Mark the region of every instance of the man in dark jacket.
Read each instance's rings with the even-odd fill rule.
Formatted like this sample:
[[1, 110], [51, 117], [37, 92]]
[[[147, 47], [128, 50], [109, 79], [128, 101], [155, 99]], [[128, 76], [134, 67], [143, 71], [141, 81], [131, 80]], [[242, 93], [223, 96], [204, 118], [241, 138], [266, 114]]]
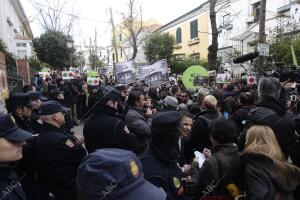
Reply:
[[152, 138], [150, 142], [149, 149], [141, 159], [144, 175], [146, 180], [158, 187], [162, 188], [167, 194], [167, 200], [179, 200], [184, 199], [184, 190], [182, 180], [183, 174], [180, 168], [177, 163], [178, 158], [179, 154], [179, 147], [178, 142], [179, 136], [180, 116], [179, 112], [175, 111], [168, 111], [156, 113], [153, 117], [151, 128], [152, 134]]
[[246, 125], [246, 127], [250, 127], [252, 125], [257, 124], [269, 126], [274, 132], [280, 146], [286, 158], [290, 155], [290, 145], [294, 131], [293, 125], [293, 121], [287, 113], [287, 108], [284, 104], [280, 103], [280, 98], [281, 92], [286, 92], [281, 90], [281, 86], [278, 80], [274, 78], [264, 78], [260, 80], [258, 88], [258, 98], [259, 96], [258, 102], [255, 108], [251, 111], [251, 115], [249, 120]]
[[187, 152], [188, 150], [188, 155], [187, 160], [191, 160], [194, 156], [194, 151], [196, 150], [200, 152], [202, 152], [204, 148], [209, 148], [211, 147], [210, 136], [208, 132], [208, 128], [209, 124], [210, 121], [219, 117], [221, 115], [216, 111], [217, 101], [215, 97], [211, 95], [207, 95], [203, 100], [202, 102], [202, 106], [204, 109], [196, 118], [193, 124], [191, 131], [191, 136], [188, 147]]
[[120, 148], [130, 150], [136, 153], [138, 152], [139, 144], [137, 139], [134, 134], [130, 133], [128, 129], [123, 121], [117, 117], [117, 108], [118, 102], [121, 97], [121, 93], [117, 90], [109, 86], [105, 87], [101, 87], [98, 93], [97, 101], [94, 112], [84, 125], [83, 133], [85, 141], [85, 146], [88, 152], [91, 153], [98, 149], [103, 148]]
[[[125, 122], [129, 130], [135, 134], [139, 140], [140, 144], [140, 152], [144, 151], [148, 145], [148, 141], [151, 135], [151, 132], [149, 124], [150, 124], [150, 118], [146, 119], [143, 110], [145, 103], [143, 92], [142, 90], [138, 89], [134, 89], [129, 93], [128, 102], [129, 108], [128, 106], [128, 111], [125, 118]], [[147, 117], [153, 113], [149, 107], [147, 111], [149, 115]]]
[[42, 105], [40, 112], [41, 118], [43, 122], [41, 133], [38, 137], [36, 144], [37, 161], [39, 184], [43, 193], [43, 199], [47, 199], [48, 191], [55, 195], [56, 199], [61, 200], [71, 200], [76, 199], [76, 172], [81, 160], [86, 154], [86, 152], [82, 145], [83, 141], [67, 133], [62, 128], [65, 122], [64, 113], [70, 110], [55, 101], [50, 101]]

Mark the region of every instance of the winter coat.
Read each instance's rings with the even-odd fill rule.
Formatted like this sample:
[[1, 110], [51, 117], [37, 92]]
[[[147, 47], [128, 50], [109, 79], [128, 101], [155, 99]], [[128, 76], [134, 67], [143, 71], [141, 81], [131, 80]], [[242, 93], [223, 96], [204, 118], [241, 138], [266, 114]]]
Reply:
[[145, 118], [145, 117], [142, 111], [132, 107], [129, 107], [125, 118], [125, 122], [128, 128], [132, 133], [136, 134], [137, 138], [138, 138], [140, 143], [140, 147], [141, 151], [145, 150], [146, 147], [149, 139], [151, 135], [151, 131], [150, 126]]
[[15, 174], [13, 166], [10, 166], [6, 167], [0, 167], [0, 191], [1, 189], [0, 199], [11, 200], [25, 200], [25, 194], [22, 189], [20, 182], [21, 178], [25, 178], [23, 177], [19, 177]]
[[294, 200], [293, 191], [300, 182], [300, 169], [294, 166], [289, 164], [285, 164], [286, 170], [281, 167], [276, 166], [272, 160], [268, 157], [264, 155], [260, 154], [250, 153], [246, 153], [241, 156], [241, 160], [243, 168], [244, 189], [248, 200], [271, 200], [275, 199], [275, 195], [280, 196], [279, 200]]
[[256, 124], [261, 125], [269, 126], [274, 132], [280, 146], [283, 152], [286, 157], [291, 153], [290, 145], [292, 141], [292, 136], [294, 132], [293, 121], [290, 114], [288, 116], [286, 107], [277, 100], [271, 97], [265, 96], [257, 105], [251, 112], [251, 115], [248, 122], [247, 121], [246, 128]]
[[101, 148], [119, 148], [129, 150], [131, 150], [136, 153], [138, 152], [139, 142], [134, 134], [130, 133], [124, 122], [119, 118], [117, 116], [116, 110], [110, 107], [98, 104], [95, 108], [94, 112], [90, 118], [86, 122], [83, 129], [83, 134], [85, 141], [85, 146], [88, 152], [91, 153]]
[[191, 160], [194, 156], [194, 151], [196, 150], [202, 152], [204, 148], [210, 148], [212, 145], [210, 141], [210, 136], [208, 132], [208, 128], [209, 124], [201, 117], [207, 118], [208, 120], [212, 120], [217, 118], [220, 116], [216, 109], [210, 109], [212, 110], [207, 110], [203, 111], [196, 117], [192, 127], [191, 132], [189, 143], [187, 150], [187, 160]]
[[238, 172], [240, 172], [240, 154], [236, 145], [234, 144], [224, 144], [213, 147], [212, 155], [205, 160], [201, 168], [199, 170], [197, 162], [196, 169], [193, 163], [192, 176], [192, 180], [195, 180], [196, 182], [194, 191], [196, 196], [201, 197], [205, 194], [203, 192], [207, 188], [212, 185], [216, 185], [216, 188], [208, 195], [214, 195], [227, 197], [228, 199], [232, 199], [231, 194], [227, 189], [228, 185], [233, 183], [239, 188], [241, 188], [241, 180], [242, 174]]

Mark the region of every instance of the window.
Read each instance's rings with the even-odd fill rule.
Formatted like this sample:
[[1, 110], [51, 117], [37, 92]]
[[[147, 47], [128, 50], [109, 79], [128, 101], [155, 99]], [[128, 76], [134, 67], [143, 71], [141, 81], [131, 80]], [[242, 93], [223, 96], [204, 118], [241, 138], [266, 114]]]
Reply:
[[176, 33], [176, 44], [178, 44], [182, 42], [182, 38], [181, 33], [182, 35], [181, 30], [181, 28], [177, 28]]
[[226, 14], [228, 15], [224, 15], [223, 18], [223, 27], [225, 27], [230, 24], [229, 18], [230, 20], [230, 14]]
[[27, 55], [27, 51], [25, 50], [17, 50], [17, 54], [19, 58], [25, 58]]
[[260, 2], [258, 2], [252, 5], [252, 16], [254, 17], [254, 21], [255, 21], [259, 20], [260, 10]]
[[19, 47], [26, 47], [26, 43], [18, 43], [20, 42], [16, 43], [16, 46]]
[[198, 20], [193, 20], [195, 21], [190, 22], [190, 37], [191, 39], [199, 37], [198, 36]]
[[196, 62], [200, 60], [200, 53], [193, 53], [195, 54], [191, 54], [191, 58], [193, 62]]
[[184, 61], [185, 59], [185, 54], [174, 54], [175, 59], [178, 61]]

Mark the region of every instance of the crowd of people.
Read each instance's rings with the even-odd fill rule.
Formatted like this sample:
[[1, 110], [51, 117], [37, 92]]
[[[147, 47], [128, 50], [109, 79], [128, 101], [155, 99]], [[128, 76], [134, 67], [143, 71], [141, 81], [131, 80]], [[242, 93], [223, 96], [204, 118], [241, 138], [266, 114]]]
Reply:
[[[34, 84], [24, 86], [22, 93], [11, 93], [6, 105], [8, 113], [0, 114], [0, 177], [1, 199], [58, 200], [103, 200], [108, 199], [141, 200], [231, 200], [235, 199], [264, 200], [300, 200], [300, 115], [297, 104], [300, 88], [291, 86], [289, 82], [280, 82], [275, 78], [260, 78], [258, 85], [248, 85], [244, 80], [236, 80], [226, 85], [218, 84], [212, 87], [200, 87], [196, 90], [186, 89], [180, 80], [152, 87], [138, 81], [128, 85], [116, 85], [112, 79], [107, 79], [96, 86], [89, 86], [84, 75], [71, 80], [64, 80], [57, 73], [43, 80], [39, 76]], [[74, 126], [83, 125], [83, 132], [74, 134]]]

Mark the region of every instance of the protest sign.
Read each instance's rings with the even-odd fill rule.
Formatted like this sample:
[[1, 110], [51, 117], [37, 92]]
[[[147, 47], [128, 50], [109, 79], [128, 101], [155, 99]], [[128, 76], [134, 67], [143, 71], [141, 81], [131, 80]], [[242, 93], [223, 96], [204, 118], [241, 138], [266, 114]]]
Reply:
[[147, 85], [152, 86], [161, 84], [161, 83], [169, 81], [169, 72], [166, 59], [162, 59], [164, 60], [160, 60], [151, 65], [138, 66], [138, 79], [142, 81], [143, 79]]
[[208, 72], [204, 67], [196, 65], [195, 65], [188, 68], [187, 68], [183, 74], [182, 79], [184, 86], [188, 89], [194, 89], [200, 86], [207, 86], [208, 84]]
[[134, 82], [135, 76], [135, 70], [133, 61], [127, 61], [129, 62], [117, 63], [115, 65], [115, 79], [118, 84], [130, 84], [130, 83]]
[[75, 77], [75, 73], [71, 71], [62, 71], [62, 79], [67, 80], [74, 79]]
[[98, 86], [99, 84], [99, 78], [96, 78], [88, 77], [87, 80], [88, 85], [94, 86]]

